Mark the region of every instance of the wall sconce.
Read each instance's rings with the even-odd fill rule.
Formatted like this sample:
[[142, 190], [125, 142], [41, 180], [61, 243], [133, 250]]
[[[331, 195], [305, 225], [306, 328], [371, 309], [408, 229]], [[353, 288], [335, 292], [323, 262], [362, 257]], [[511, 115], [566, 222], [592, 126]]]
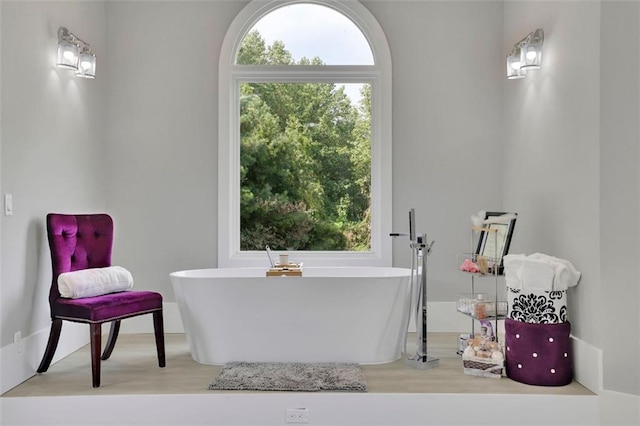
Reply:
[[90, 45], [69, 31], [64, 27], [59, 27], [58, 32], [58, 42], [57, 65], [59, 68], [75, 70], [75, 76], [86, 78], [95, 78], [96, 68], [96, 56], [91, 52]]
[[521, 57], [521, 49], [518, 47], [513, 50], [507, 57], [507, 79], [518, 79], [526, 77], [526, 69], [522, 68]]
[[514, 45], [513, 49], [507, 57], [507, 79], [518, 79], [526, 77], [528, 70], [541, 69], [541, 50], [544, 39], [544, 33], [542, 29], [538, 29], [530, 33], [524, 38]]

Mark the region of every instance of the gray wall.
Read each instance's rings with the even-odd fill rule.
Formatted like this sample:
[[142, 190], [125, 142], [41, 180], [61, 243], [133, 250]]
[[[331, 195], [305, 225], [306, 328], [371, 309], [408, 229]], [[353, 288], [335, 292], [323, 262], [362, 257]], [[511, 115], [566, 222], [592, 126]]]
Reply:
[[570, 260], [583, 275], [580, 283], [568, 293], [572, 333], [600, 347], [602, 322], [594, 313], [601, 304], [599, 246], [599, 167], [600, 3], [593, 2], [506, 2], [504, 10], [505, 50], [535, 28], [544, 28], [543, 68], [520, 80], [505, 81], [504, 122], [505, 155], [504, 160], [504, 203], [507, 209], [515, 209], [521, 213], [513, 252], [527, 253], [540, 252]]
[[[632, 185], [619, 196], [619, 172], [632, 183], [638, 181], [638, 129], [631, 118], [619, 118], [618, 111], [638, 115], [637, 97], [619, 103], [610, 90], [623, 90], [616, 70], [599, 60], [620, 40], [638, 33], [638, 20], [627, 29], [616, 27], [618, 9], [602, 9], [599, 2], [459, 2], [370, 0], [362, 2], [378, 19], [389, 40], [393, 62], [393, 168], [394, 228], [404, 230], [408, 208], [417, 208], [418, 228], [437, 241], [430, 259], [430, 300], [453, 301], [470, 286], [457, 272], [457, 254], [469, 248], [469, 215], [480, 209], [514, 210], [520, 213], [512, 252], [543, 252], [572, 260], [585, 277], [569, 295], [575, 336], [604, 350], [606, 388], [637, 394], [637, 384], [627, 378], [640, 376], [637, 364], [626, 364], [626, 375], [613, 364], [612, 357], [627, 352], [626, 337], [604, 333], [609, 316], [638, 339], [638, 318], [632, 301], [621, 301], [628, 293], [637, 300], [638, 268], [614, 267], [617, 253], [638, 230], [637, 208], [640, 190]], [[217, 70], [219, 49], [228, 26], [245, 1], [183, 2], [1, 2], [2, 193], [14, 193], [14, 216], [1, 218], [0, 347], [10, 344], [15, 330], [27, 335], [49, 327], [46, 299], [50, 277], [50, 266], [43, 226], [48, 211], [109, 211], [116, 219], [115, 262], [134, 271], [136, 287], [161, 291], [169, 303], [174, 299], [167, 273], [180, 269], [216, 266], [217, 213]], [[94, 81], [78, 80], [57, 70], [52, 66], [58, 25], [65, 25], [92, 44], [98, 56], [98, 78]], [[515, 42], [537, 27], [545, 29], [544, 68], [523, 81], [504, 80], [504, 56]], [[405, 241], [394, 242], [394, 264], [406, 267], [409, 256]], [[605, 207], [605, 201], [630, 203], [630, 211], [621, 212]], [[636, 139], [628, 158], [637, 158], [637, 164], [619, 156]], [[609, 220], [630, 222], [628, 229], [618, 222], [609, 234]], [[640, 82], [633, 80], [628, 91], [640, 94]], [[638, 259], [637, 246], [630, 245], [629, 257]], [[607, 291], [612, 287], [624, 293], [623, 297]], [[606, 149], [613, 142], [619, 150]]]
[[184, 269], [215, 267], [217, 262], [217, 92], [218, 57], [223, 38], [229, 24], [246, 3], [235, 1], [215, 1], [211, 2], [110, 2], [107, 6], [107, 28], [109, 51], [108, 121], [106, 143], [109, 171], [107, 204], [116, 221], [114, 261], [131, 270], [136, 278], [136, 288], [150, 288], [161, 292], [166, 301], [175, 301], [169, 278], [169, 272]]
[[637, 241], [640, 234], [640, 163], [638, 159], [640, 155], [640, 78], [640, 26], [640, 2], [603, 2], [602, 10], [600, 70], [601, 74], [600, 183], [600, 219], [601, 305], [609, 322], [620, 326], [603, 329], [602, 346], [606, 348], [604, 359], [604, 388], [615, 387], [623, 392], [640, 395], [640, 368], [636, 367], [640, 344], [640, 319], [638, 306], [640, 299], [640, 246]]
[[[14, 216], [0, 216], [2, 232], [2, 264], [0, 292], [1, 347], [12, 343], [14, 332], [21, 331], [23, 338], [49, 325], [47, 296], [51, 277], [50, 260], [43, 220], [47, 212], [84, 212], [101, 211], [106, 208], [105, 188], [105, 90], [108, 75], [100, 67], [106, 62], [104, 2], [17, 2], [3, 1], [2, 6], [2, 70], [1, 74], [2, 96], [2, 144], [1, 173], [2, 193], [13, 193]], [[98, 78], [94, 80], [77, 79], [72, 73], [55, 69], [58, 26], [64, 26], [90, 43], [98, 58]]]
[[[502, 2], [479, 2], [369, 1], [364, 3], [379, 21], [389, 41], [393, 65], [393, 228], [408, 233], [408, 209], [416, 207], [416, 225], [418, 232], [426, 232], [436, 242], [429, 260], [429, 301], [454, 301], [458, 294], [470, 292], [470, 280], [459, 273], [459, 254], [470, 250], [470, 216], [480, 210], [500, 210], [502, 181], [501, 131], [503, 67], [502, 62]], [[409, 267], [411, 252], [406, 238], [398, 238], [394, 243], [394, 265]]]

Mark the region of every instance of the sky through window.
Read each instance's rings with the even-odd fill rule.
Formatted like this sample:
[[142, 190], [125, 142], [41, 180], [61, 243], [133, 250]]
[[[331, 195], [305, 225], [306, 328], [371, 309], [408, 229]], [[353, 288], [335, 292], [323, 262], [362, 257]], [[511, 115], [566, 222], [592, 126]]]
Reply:
[[[292, 54], [294, 60], [298, 61], [304, 57], [311, 59], [318, 56], [326, 65], [373, 65], [374, 61], [370, 47], [362, 32], [352, 21], [342, 14], [328, 7], [311, 4], [295, 4], [282, 7], [268, 14], [257, 22], [251, 30], [258, 30], [269, 46], [276, 40], [283, 41], [287, 50]], [[359, 103], [362, 84], [343, 84], [346, 93], [354, 104]]]
[[268, 44], [272, 44], [276, 40], [282, 40], [287, 48], [292, 54], [295, 60], [305, 57], [310, 59], [316, 56], [321, 58], [326, 65], [373, 65], [374, 61], [370, 47], [362, 32], [352, 21], [342, 14], [324, 6], [309, 4], [295, 4], [282, 7], [268, 14], [257, 22], [251, 30], [258, 30]]

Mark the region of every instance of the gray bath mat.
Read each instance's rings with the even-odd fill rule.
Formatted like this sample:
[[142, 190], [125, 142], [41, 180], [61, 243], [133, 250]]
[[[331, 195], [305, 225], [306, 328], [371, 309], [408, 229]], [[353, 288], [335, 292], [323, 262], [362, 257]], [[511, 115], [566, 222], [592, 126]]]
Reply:
[[354, 363], [265, 363], [233, 362], [225, 365], [219, 374], [209, 386], [209, 390], [249, 390], [272, 391], [344, 391], [367, 392], [367, 385], [361, 367]]

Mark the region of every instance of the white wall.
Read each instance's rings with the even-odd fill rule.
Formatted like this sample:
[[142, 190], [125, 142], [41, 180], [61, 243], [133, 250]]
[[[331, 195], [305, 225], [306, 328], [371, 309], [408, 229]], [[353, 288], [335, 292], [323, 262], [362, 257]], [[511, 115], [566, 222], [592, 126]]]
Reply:
[[[3, 189], [2, 182], [2, 171], [1, 167], [2, 163], [2, 113], [1, 115], [2, 109], [3, 100], [2, 93], [2, 42], [3, 38], [2, 36], [2, 32], [0, 29], [0, 189]], [[0, 220], [0, 287], [2, 287], [2, 240], [2, 220]], [[3, 312], [3, 307], [1, 301], [1, 296], [2, 294], [0, 289], [0, 318], [2, 318]], [[0, 1], [0, 25], [2, 22], [2, 5]], [[3, 332], [0, 328], [0, 348], [3, 346], [1, 337]], [[4, 195], [0, 192], [2, 195], [2, 209], [4, 209]]]
[[108, 208], [115, 218], [114, 262], [130, 269], [136, 278], [135, 287], [155, 290], [162, 293], [166, 301], [175, 301], [168, 274], [177, 270], [217, 266], [217, 75], [219, 50], [228, 25], [245, 3], [238, 1], [215, 1], [211, 2], [108, 2], [107, 7], [107, 29], [110, 58], [108, 92], [107, 158], [110, 166], [108, 182]]
[[544, 28], [543, 67], [521, 80], [505, 80], [504, 117], [505, 154], [504, 159], [504, 203], [507, 209], [520, 209], [518, 236], [511, 252], [541, 252], [570, 260], [583, 275], [581, 283], [568, 294], [572, 330], [575, 335], [601, 348], [602, 340], [602, 321], [595, 313], [600, 306], [599, 217], [599, 60], [600, 7], [599, 2], [506, 2], [504, 10], [504, 47], [505, 55], [518, 40], [537, 28]]
[[640, 75], [640, 2], [602, 2], [602, 14], [600, 67], [601, 71], [600, 193], [601, 213], [600, 224], [601, 244], [600, 248], [602, 297], [602, 308], [611, 324], [625, 325], [603, 333], [605, 388], [640, 396], [640, 369], [637, 365], [637, 354], [640, 350], [640, 319], [638, 307], [640, 300], [640, 248], [637, 237], [640, 233], [640, 148], [640, 131], [638, 127], [640, 120], [640, 81], [635, 77]]
[[[429, 259], [429, 281], [428, 298], [432, 301], [456, 300], [459, 293], [470, 293], [470, 281], [458, 271], [459, 263], [458, 255], [470, 249], [470, 215], [480, 210], [500, 210], [502, 196], [500, 141], [502, 64], [501, 36], [502, 18], [502, 2], [377, 1], [363, 2], [380, 22], [389, 42], [393, 64], [393, 226], [395, 231], [408, 232], [408, 210], [415, 206], [417, 232], [427, 232], [428, 238], [436, 241]], [[394, 266], [409, 266], [411, 252], [406, 237], [394, 240]]]
[[[13, 342], [14, 333], [19, 331], [25, 337], [51, 325], [47, 298], [52, 275], [44, 222], [47, 212], [88, 212], [105, 210], [105, 185], [104, 130], [106, 73], [100, 67], [106, 63], [104, 5], [100, 2], [22, 2], [2, 1], [1, 30], [2, 34], [1, 95], [2, 136], [1, 192], [13, 194], [13, 216], [0, 216], [2, 235], [2, 258], [0, 310], [1, 348]], [[58, 26], [64, 26], [90, 43], [98, 58], [98, 78], [94, 80], [76, 78], [73, 73], [55, 68]]]

